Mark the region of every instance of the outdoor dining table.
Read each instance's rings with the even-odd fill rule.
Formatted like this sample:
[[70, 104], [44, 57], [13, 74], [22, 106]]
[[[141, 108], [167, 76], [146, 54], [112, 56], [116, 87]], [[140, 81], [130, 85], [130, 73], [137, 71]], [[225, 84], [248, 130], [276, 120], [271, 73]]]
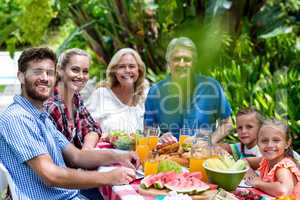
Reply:
[[[113, 186], [105, 186], [99, 187], [99, 191], [102, 195], [104, 199], [105, 200], [153, 200], [158, 199], [157, 197], [141, 195], [138, 191], [138, 188], [141, 180], [139, 179], [140, 180], [136, 180], [131, 183], [127, 185]], [[239, 187], [238, 186], [237, 191], [250, 191], [256, 194], [263, 196], [265, 200], [271, 200], [276, 199], [254, 188], [249, 188]], [[110, 144], [104, 143], [98, 143], [96, 148], [111, 148]], [[104, 168], [111, 168], [109, 167], [102, 167], [98, 169]]]

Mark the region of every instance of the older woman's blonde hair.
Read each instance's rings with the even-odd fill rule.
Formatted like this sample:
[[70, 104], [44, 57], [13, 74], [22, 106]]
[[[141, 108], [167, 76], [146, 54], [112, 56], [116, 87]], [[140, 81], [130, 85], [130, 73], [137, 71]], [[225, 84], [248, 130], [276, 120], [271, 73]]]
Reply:
[[138, 64], [139, 76], [137, 80], [134, 84], [134, 91], [133, 104], [136, 105], [142, 100], [146, 97], [144, 97], [145, 81], [145, 65], [137, 51], [131, 48], [123, 48], [119, 50], [113, 55], [113, 56], [109, 64], [108, 65], [106, 72], [106, 81], [100, 83], [100, 87], [107, 87], [111, 88], [118, 85], [119, 83], [115, 75], [116, 70], [121, 59], [123, 55], [129, 54], [133, 56]]

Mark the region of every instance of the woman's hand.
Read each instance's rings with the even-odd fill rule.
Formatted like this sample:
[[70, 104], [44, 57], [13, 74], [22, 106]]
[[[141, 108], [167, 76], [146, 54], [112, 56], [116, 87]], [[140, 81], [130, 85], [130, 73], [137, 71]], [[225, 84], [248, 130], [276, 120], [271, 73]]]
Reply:
[[109, 133], [102, 133], [101, 136], [100, 141], [103, 142], [110, 142], [110, 140]]
[[160, 138], [160, 142], [163, 143], [167, 143], [178, 142], [176, 137], [173, 136], [172, 133], [168, 132], [166, 133], [164, 133]]
[[121, 185], [128, 184], [134, 180], [136, 176], [135, 171], [135, 170], [125, 167], [119, 167], [109, 172], [109, 180], [107, 184], [110, 185]]
[[122, 153], [118, 153], [118, 155], [116, 157], [116, 162], [122, 165], [123, 166], [134, 169], [137, 169], [139, 167], [140, 163], [140, 161], [136, 153], [132, 151], [130, 152]]

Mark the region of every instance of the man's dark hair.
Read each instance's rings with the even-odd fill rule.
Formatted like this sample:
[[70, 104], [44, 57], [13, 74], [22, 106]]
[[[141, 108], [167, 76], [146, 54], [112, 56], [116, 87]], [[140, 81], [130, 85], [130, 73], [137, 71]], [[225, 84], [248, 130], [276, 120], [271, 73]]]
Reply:
[[54, 51], [47, 47], [35, 47], [33, 48], [29, 48], [24, 50], [20, 56], [18, 60], [18, 69], [20, 72], [24, 72], [27, 70], [28, 64], [31, 61], [37, 61], [47, 59], [49, 59], [53, 61], [56, 66], [57, 60], [57, 59], [56, 55]]

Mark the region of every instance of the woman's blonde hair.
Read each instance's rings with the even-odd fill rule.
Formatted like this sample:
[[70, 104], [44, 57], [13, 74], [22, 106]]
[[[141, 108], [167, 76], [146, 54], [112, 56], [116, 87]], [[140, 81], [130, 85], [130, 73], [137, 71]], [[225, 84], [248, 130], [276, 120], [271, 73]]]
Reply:
[[[58, 57], [57, 68], [55, 69], [59, 69], [63, 70], [65, 69], [67, 64], [69, 63], [71, 59], [74, 55], [85, 56], [91, 61], [91, 56], [85, 51], [81, 49], [77, 48], [70, 48], [72, 49], [68, 49], [60, 54], [59, 59]], [[57, 72], [56, 75], [56, 83], [58, 83], [61, 79]]]
[[102, 82], [99, 87], [107, 87], [111, 88], [118, 85], [119, 83], [115, 75], [116, 70], [121, 59], [124, 55], [129, 54], [133, 56], [138, 64], [139, 76], [137, 80], [134, 84], [134, 91], [133, 104], [136, 105], [142, 100], [145, 98], [144, 96], [145, 82], [144, 84], [145, 78], [145, 65], [137, 51], [131, 48], [123, 48], [119, 50], [113, 55], [113, 56], [109, 64], [108, 65], [106, 72], [106, 81]]

